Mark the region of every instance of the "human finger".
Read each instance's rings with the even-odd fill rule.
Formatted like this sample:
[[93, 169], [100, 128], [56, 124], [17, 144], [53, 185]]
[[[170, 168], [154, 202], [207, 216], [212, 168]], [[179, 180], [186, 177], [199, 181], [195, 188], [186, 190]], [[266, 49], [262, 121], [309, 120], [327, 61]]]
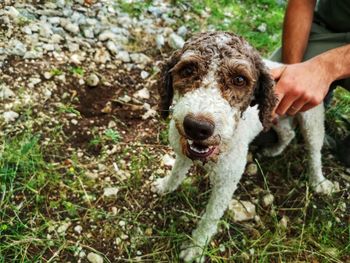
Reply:
[[304, 106], [305, 105], [309, 102], [301, 99], [299, 99], [295, 101], [294, 102], [289, 108], [287, 111], [287, 114], [290, 115], [294, 115], [298, 113]]
[[271, 69], [270, 73], [274, 80], [276, 80], [280, 79], [281, 76], [285, 70], [287, 66], [281, 66], [283, 67], [279, 67], [277, 68]]
[[282, 100], [279, 104], [276, 109], [276, 113], [281, 116], [285, 115], [288, 110], [298, 98], [299, 97], [289, 96], [284, 96]]

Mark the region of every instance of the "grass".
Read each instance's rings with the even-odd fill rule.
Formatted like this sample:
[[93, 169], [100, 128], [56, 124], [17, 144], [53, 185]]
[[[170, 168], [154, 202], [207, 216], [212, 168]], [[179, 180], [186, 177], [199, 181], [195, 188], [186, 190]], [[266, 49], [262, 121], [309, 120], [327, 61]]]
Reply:
[[[65, 125], [59, 121], [50, 134], [45, 130], [48, 120], [37, 127], [38, 133], [26, 128], [21, 128], [22, 133], [2, 135], [0, 147], [0, 262], [86, 262], [86, 256], [90, 251], [102, 255], [106, 262], [178, 262], [182, 244], [190, 239], [191, 232], [201, 216], [210, 194], [209, 176], [199, 168], [191, 169], [191, 175], [176, 192], [162, 197], [153, 196], [150, 192], [150, 183], [157, 177], [163, 177], [170, 169], [161, 164], [162, 155], [169, 153], [166, 123], [160, 122], [161, 129], [157, 130], [157, 143], [149, 143], [143, 138], [149, 135], [145, 129], [136, 141], [127, 141], [129, 135], [116, 128], [101, 129], [96, 119], [96, 126], [89, 131], [91, 140], [82, 145], [73, 146], [69, 144], [70, 135], [61, 128]], [[282, 156], [270, 159], [259, 159], [260, 173], [255, 176], [244, 175], [236, 195], [243, 200], [255, 200], [259, 220], [235, 224], [228, 213], [220, 221], [219, 232], [209, 244], [205, 252], [209, 262], [350, 262], [349, 194], [343, 177], [347, 176], [344, 169], [325, 153], [324, 168], [328, 178], [340, 181], [342, 191], [328, 198], [315, 196], [307, 185], [305, 150], [297, 139]], [[173, 1], [174, 5], [194, 15], [195, 19], [187, 21], [173, 14], [167, 14], [176, 20], [175, 28], [184, 25], [195, 31], [211, 29], [232, 31], [242, 35], [264, 54], [268, 54], [278, 46], [284, 6], [274, 0], [254, 1]], [[334, 106], [327, 111], [327, 118], [338, 133], [343, 136], [349, 130], [348, 121], [350, 100], [347, 91], [339, 90], [335, 93]], [[152, 1], [136, 2], [117, 1], [124, 11], [136, 17], [144, 13]], [[57, 116], [60, 121], [66, 115], [75, 115], [79, 121], [87, 120], [74, 105], [76, 101], [57, 105]], [[52, 68], [50, 73], [56, 76], [64, 74], [80, 79], [89, 71], [83, 66], [64, 69]], [[271, 207], [262, 207], [261, 200], [266, 193], [272, 193], [276, 197]], [[106, 197], [103, 190], [107, 187], [118, 187], [117, 196]], [[24, 119], [37, 121], [34, 108]], [[90, 155], [89, 148], [99, 147], [97, 156]], [[75, 230], [79, 225], [82, 229], [81, 234]], [[56, 139], [47, 143], [45, 138]], [[136, 132], [141, 128], [134, 126]]]

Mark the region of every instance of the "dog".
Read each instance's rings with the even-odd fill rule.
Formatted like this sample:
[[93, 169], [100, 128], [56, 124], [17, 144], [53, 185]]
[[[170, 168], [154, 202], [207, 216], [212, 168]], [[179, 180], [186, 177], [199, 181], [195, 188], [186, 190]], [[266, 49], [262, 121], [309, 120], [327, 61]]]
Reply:
[[[168, 61], [163, 65], [158, 86], [161, 101], [160, 105], [162, 116], [166, 118], [172, 110], [172, 116], [169, 126], [169, 141], [176, 154], [176, 160], [170, 175], [159, 179], [153, 183], [152, 190], [161, 195], [174, 191], [181, 184], [193, 162], [199, 162], [209, 171], [212, 190], [205, 212], [192, 235], [192, 241], [181, 251], [180, 256], [185, 262], [203, 261], [202, 253], [205, 246], [217, 231], [217, 224], [227, 208], [245, 168], [249, 144], [262, 130], [268, 130], [271, 126], [278, 133], [279, 143], [272, 147], [265, 149], [264, 153], [269, 156], [275, 156], [281, 153], [294, 137], [292, 122], [293, 117], [280, 118], [276, 125], [272, 124], [271, 115], [277, 101], [274, 91], [275, 82], [270, 75], [268, 65], [275, 67], [282, 64], [263, 61], [258, 52], [241, 37], [229, 32], [209, 32], [199, 34], [188, 40], [181, 50], [175, 51]], [[334, 184], [322, 175], [321, 152], [324, 136], [324, 108], [322, 104], [308, 111], [294, 116], [299, 122], [303, 136], [308, 147], [310, 175], [309, 182], [317, 193], [330, 194], [334, 189]]]

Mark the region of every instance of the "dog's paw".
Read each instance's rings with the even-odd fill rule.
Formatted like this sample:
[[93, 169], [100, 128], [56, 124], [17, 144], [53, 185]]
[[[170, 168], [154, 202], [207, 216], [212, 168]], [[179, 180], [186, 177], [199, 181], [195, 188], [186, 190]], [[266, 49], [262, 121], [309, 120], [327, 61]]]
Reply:
[[316, 193], [320, 194], [329, 195], [337, 191], [339, 191], [339, 185], [332, 182], [328, 180], [323, 180], [323, 181], [313, 186]]
[[166, 177], [162, 178], [160, 178], [153, 182], [151, 186], [151, 191], [160, 195], [163, 195], [169, 192], [167, 185], [168, 178]]
[[204, 255], [203, 254], [203, 249], [200, 247], [193, 244], [189, 244], [191, 245], [185, 245], [180, 254], [180, 258], [185, 262], [190, 262], [203, 263], [205, 259]]

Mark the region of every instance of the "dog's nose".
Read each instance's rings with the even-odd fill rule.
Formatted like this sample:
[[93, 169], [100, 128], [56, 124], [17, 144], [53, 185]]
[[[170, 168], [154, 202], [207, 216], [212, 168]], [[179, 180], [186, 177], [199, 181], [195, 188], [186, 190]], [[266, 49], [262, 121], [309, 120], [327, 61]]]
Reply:
[[204, 140], [208, 138], [213, 135], [215, 126], [214, 123], [210, 122], [210, 121], [203, 118], [196, 118], [196, 117], [192, 115], [188, 115], [184, 118], [183, 127], [184, 125], [184, 130], [186, 134], [190, 138], [194, 140]]

